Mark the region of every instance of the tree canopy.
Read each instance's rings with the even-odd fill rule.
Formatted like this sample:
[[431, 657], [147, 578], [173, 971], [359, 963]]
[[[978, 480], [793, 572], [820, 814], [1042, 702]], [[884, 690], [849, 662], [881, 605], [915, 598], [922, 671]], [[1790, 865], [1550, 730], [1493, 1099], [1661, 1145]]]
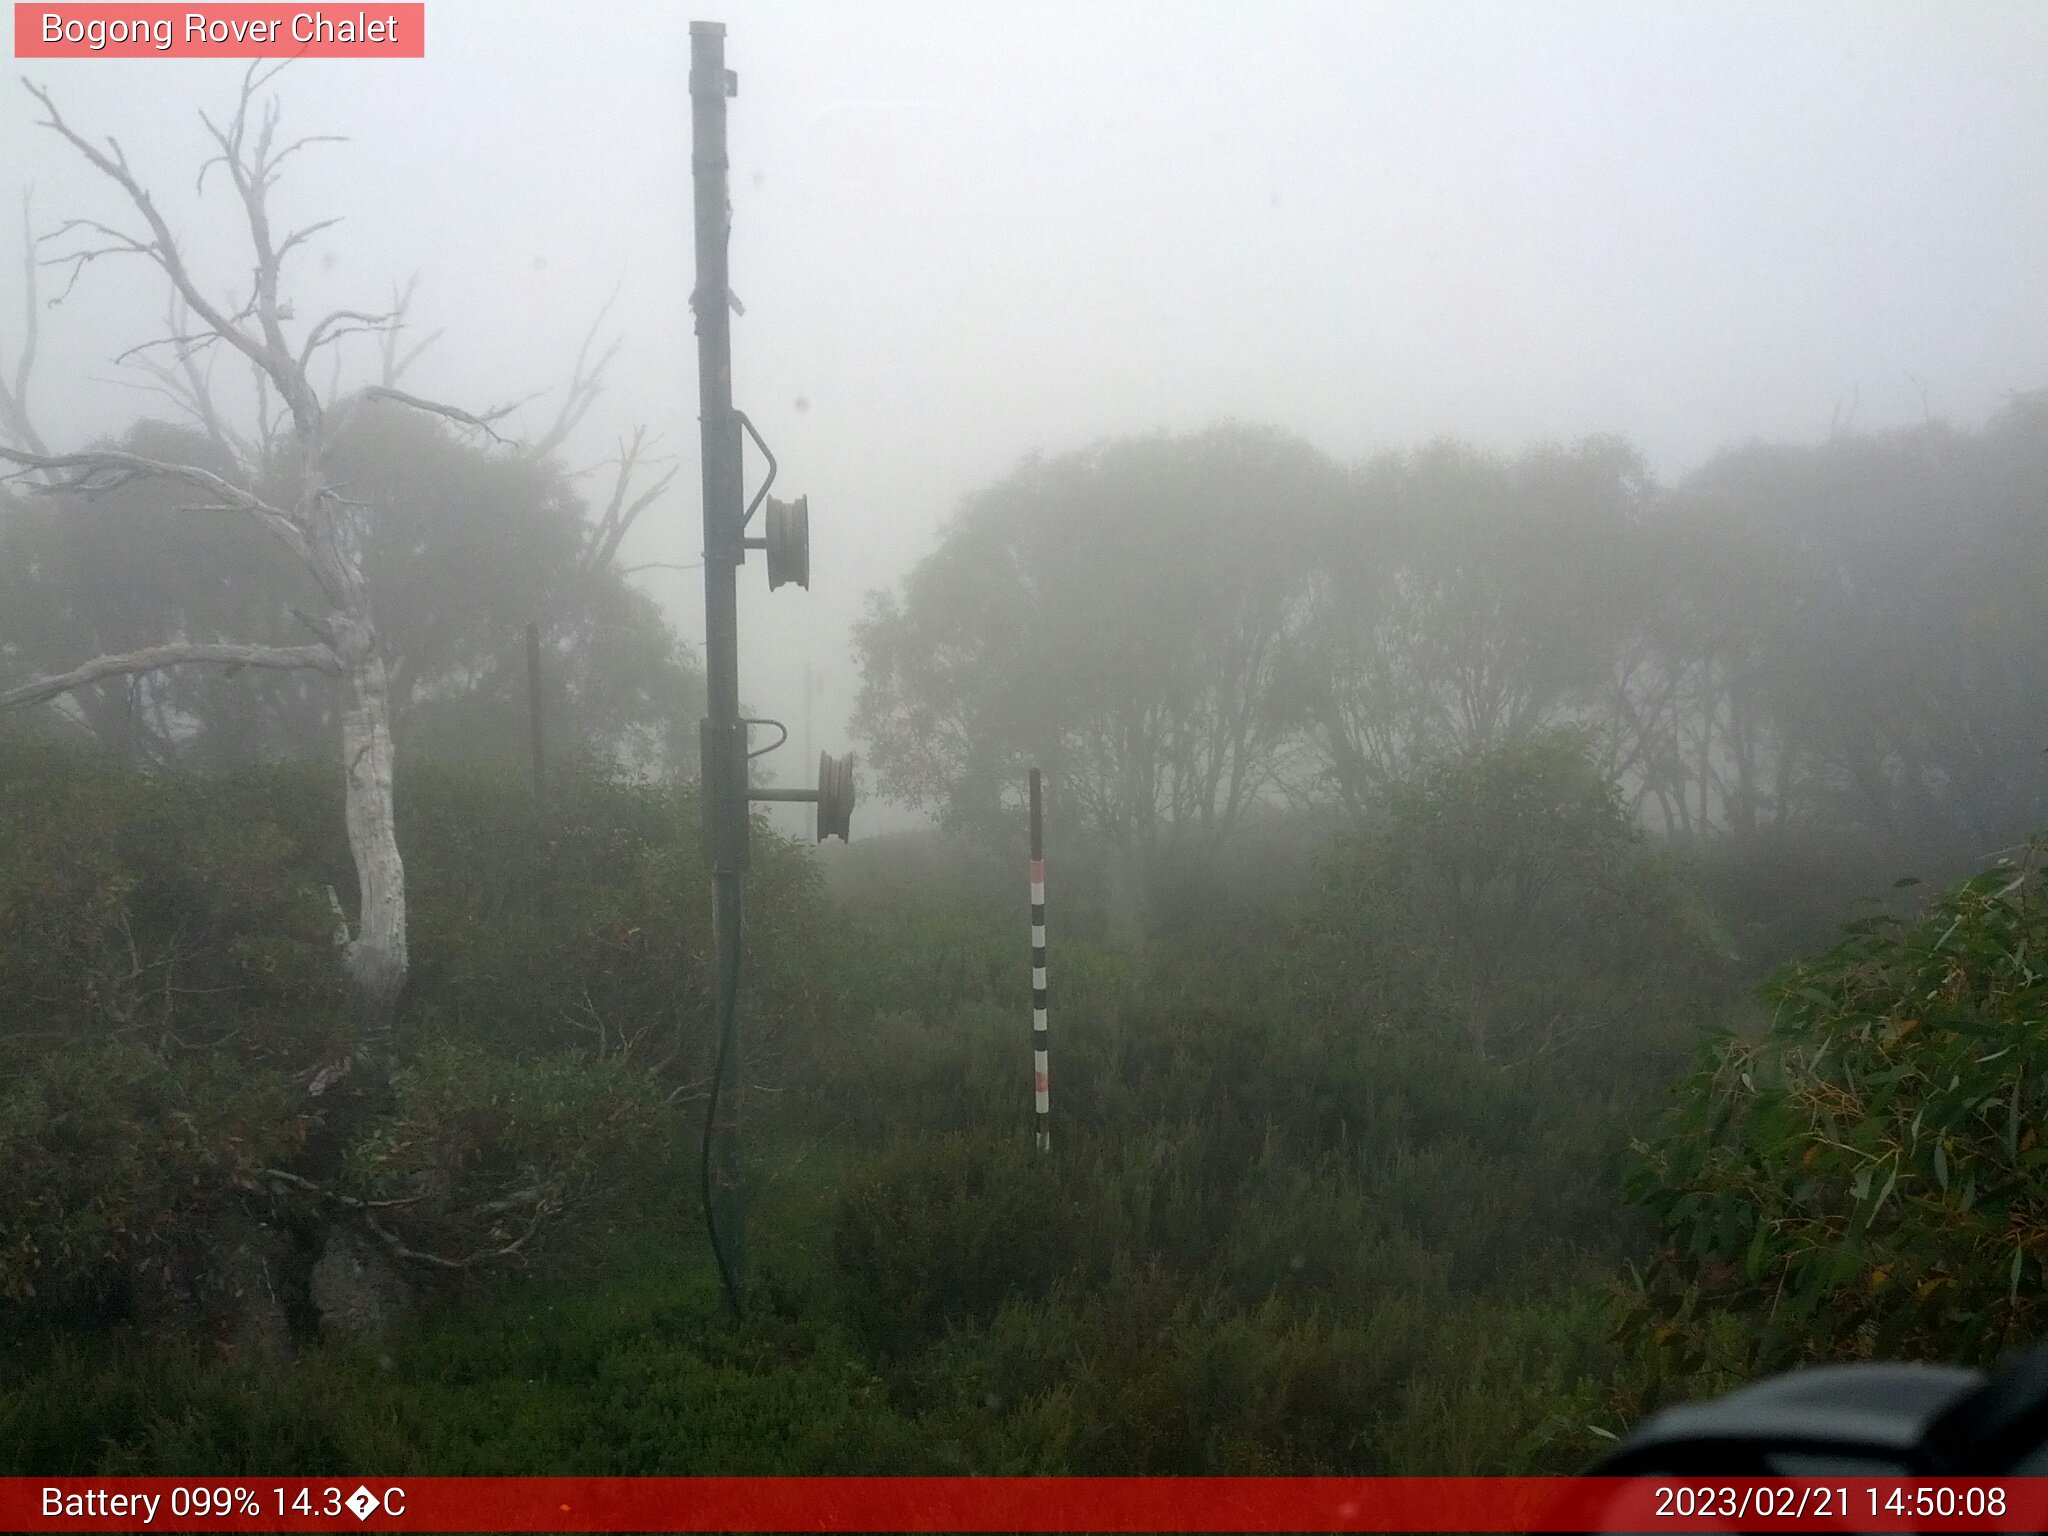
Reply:
[[1438, 761], [1479, 756], [1573, 726], [1636, 825], [1684, 841], [1841, 835], [1939, 861], [1973, 857], [2048, 821], [2048, 710], [2029, 681], [2048, 668], [2048, 609], [2032, 598], [2048, 568], [2048, 398], [2022, 398], [1980, 432], [1935, 425], [1798, 447], [1732, 448], [1674, 485], [1659, 485], [1627, 443], [1605, 437], [1507, 455], [1449, 442], [1344, 467], [1285, 434], [1245, 425], [1119, 441], [1028, 463], [966, 501], [933, 551], [896, 589], [876, 594], [856, 640], [866, 679], [857, 720], [884, 793], [986, 833], [1014, 814], [1024, 767], [1041, 765], [1066, 823], [1129, 865], [1151, 892], [1172, 887], [1262, 804], [1325, 804], [1362, 817]]
[[1267, 430], [1229, 424], [1189, 438], [1139, 438], [1029, 463], [967, 502], [934, 551], [905, 580], [901, 594], [877, 594], [855, 640], [865, 670], [857, 723], [885, 793], [936, 811], [948, 826], [984, 833], [1001, 824], [1032, 763], [1044, 768], [1057, 799], [1146, 881], [1229, 833], [1279, 773], [1289, 739], [1274, 678], [1298, 611], [1298, 571], [1317, 526], [1341, 506], [1343, 479], [1336, 466], [1299, 440]]
[[[363, 565], [391, 675], [394, 730], [400, 748], [448, 759], [519, 759], [527, 750], [525, 625], [538, 622], [544, 635], [543, 700], [551, 751], [659, 773], [688, 775], [696, 756], [688, 738], [702, 699], [699, 667], [653, 602], [611, 563], [591, 559], [597, 522], [573, 481], [551, 460], [480, 449], [434, 420], [382, 406], [362, 413], [334, 451], [330, 472], [363, 509]], [[224, 515], [196, 517], [182, 508], [189, 497], [162, 482], [139, 482], [102, 495], [21, 496], [0, 505], [0, 677], [58, 671], [81, 655], [240, 635], [280, 646], [308, 635], [300, 614], [317, 608], [303, 572], [285, 551], [251, 539]], [[331, 690], [301, 674], [188, 668], [95, 683], [75, 693], [72, 715], [105, 749], [146, 761], [225, 765], [303, 755], [336, 730]], [[221, 471], [221, 452], [199, 432], [146, 421], [121, 439], [127, 451]]]

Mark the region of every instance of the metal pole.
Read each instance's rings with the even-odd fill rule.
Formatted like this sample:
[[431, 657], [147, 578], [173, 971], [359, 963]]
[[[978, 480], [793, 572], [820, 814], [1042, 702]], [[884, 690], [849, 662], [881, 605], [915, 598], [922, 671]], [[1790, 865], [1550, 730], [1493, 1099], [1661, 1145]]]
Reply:
[[1049, 1153], [1049, 1047], [1042, 791], [1040, 770], [1035, 767], [1029, 770], [1030, 832], [1031, 975], [1032, 987], [1034, 1090], [1037, 1149]]
[[741, 958], [742, 888], [748, 837], [745, 728], [738, 715], [736, 569], [744, 560], [740, 422], [733, 408], [728, 257], [730, 222], [725, 101], [736, 93], [737, 79], [724, 67], [724, 24], [693, 20], [690, 29], [696, 284], [691, 298], [698, 340], [708, 710], [701, 727], [701, 802], [707, 861], [712, 875], [717, 1045], [700, 1165], [708, 1231], [728, 1300], [737, 1313], [745, 1270], [744, 1196], [737, 1138], [741, 1057], [738, 997]]
[[545, 787], [545, 760], [542, 703], [540, 627], [537, 622], [529, 622], [526, 627], [526, 643], [530, 723], [530, 737], [533, 783], [536, 796], [543, 795]]
[[812, 666], [806, 663], [804, 683], [801, 756], [799, 761], [807, 767], [816, 761], [812, 734], [813, 702], [817, 686]]

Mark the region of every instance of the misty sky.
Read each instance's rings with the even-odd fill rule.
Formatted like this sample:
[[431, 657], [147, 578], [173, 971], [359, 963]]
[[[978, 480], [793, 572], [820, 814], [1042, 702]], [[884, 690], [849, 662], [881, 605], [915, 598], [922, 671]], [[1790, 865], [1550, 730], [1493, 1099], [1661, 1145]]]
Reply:
[[[1974, 426], [2011, 391], [2048, 386], [2048, 8], [2038, 4], [1053, 5], [750, 3], [696, 9], [724, 22], [741, 92], [732, 105], [736, 394], [812, 506], [814, 591], [768, 594], [757, 564], [742, 572], [743, 692], [755, 709], [797, 721], [806, 663], [829, 679], [815, 744], [840, 749], [856, 676], [844, 648], [864, 594], [906, 570], [959, 499], [1033, 451], [1231, 416], [1277, 423], [1346, 458], [1450, 434], [1506, 448], [1601, 431], [1628, 434], [1666, 478], [1753, 436], [1812, 441], [1853, 404], [1858, 428], [1943, 416]], [[418, 269], [420, 327], [445, 331], [407, 385], [476, 406], [562, 385], [582, 333], [616, 281], [625, 346], [572, 459], [595, 460], [636, 421], [660, 430], [689, 465], [631, 557], [694, 561], [698, 544], [687, 105], [688, 7], [429, 2], [425, 61], [301, 61], [279, 79], [289, 129], [350, 136], [297, 157], [279, 204], [292, 223], [343, 213], [299, 270], [300, 315], [352, 301], [372, 306]], [[231, 106], [238, 62], [32, 60], [24, 66], [82, 129], [115, 135], [224, 290], [241, 275], [233, 247], [202, 232], [229, 214], [220, 187], [192, 194], [205, 140], [196, 113]], [[105, 260], [46, 318], [36, 404], [54, 446], [121, 427], [151, 402], [113, 381], [112, 354], [161, 330], [158, 288]], [[34, 182], [38, 222], [121, 212], [16, 86], [0, 94], [0, 185]], [[701, 635], [698, 573], [645, 575], [693, 641]], [[0, 352], [16, 351], [19, 273], [0, 272]]]

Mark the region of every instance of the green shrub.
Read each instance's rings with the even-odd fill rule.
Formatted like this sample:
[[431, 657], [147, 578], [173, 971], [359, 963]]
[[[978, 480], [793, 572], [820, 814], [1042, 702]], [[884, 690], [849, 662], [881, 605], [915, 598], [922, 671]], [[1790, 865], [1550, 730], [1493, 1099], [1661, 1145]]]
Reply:
[[491, 1255], [527, 1263], [562, 1226], [607, 1221], [652, 1187], [656, 1176], [682, 1166], [679, 1126], [647, 1076], [625, 1062], [563, 1055], [524, 1059], [492, 1054], [471, 1045], [439, 1043], [418, 1052], [393, 1077], [394, 1107], [349, 1148], [349, 1170], [357, 1198], [377, 1204], [386, 1230], [447, 1260], [466, 1261]]
[[[133, 1301], [204, 1275], [227, 1222], [268, 1253], [274, 1239], [301, 1249], [285, 1269], [304, 1269], [327, 1221], [363, 1218], [418, 1256], [525, 1260], [545, 1241], [618, 1214], [655, 1166], [682, 1167], [673, 1101], [703, 1077], [710, 1047], [704, 959], [710, 925], [692, 792], [564, 773], [541, 804], [518, 777], [408, 763], [399, 780], [397, 812], [408, 876], [414, 969], [394, 1036], [399, 1070], [390, 1085], [356, 1081], [315, 1100], [298, 1083], [308, 1067], [333, 1059], [350, 1032], [327, 892], [353, 893], [337, 776], [322, 764], [285, 764], [215, 775], [122, 769], [33, 738], [0, 738], [0, 1144], [10, 1174], [0, 1191], [0, 1289], [15, 1320], [124, 1316]], [[810, 1022], [816, 986], [800, 957], [820, 918], [816, 877], [803, 851], [761, 828], [755, 838], [749, 1007], [752, 1072], [772, 1070], [775, 1043]]]
[[39, 1049], [119, 1038], [171, 1053], [224, 1048], [244, 1058], [292, 1069], [315, 1058], [335, 1029], [342, 997], [332, 947], [333, 921], [317, 874], [283, 825], [251, 807], [235, 785], [116, 772], [72, 752], [14, 744], [0, 748], [0, 1038], [33, 1039]]
[[1073, 1263], [1075, 1224], [1057, 1172], [1026, 1143], [993, 1143], [985, 1137], [951, 1136], [901, 1144], [878, 1158], [841, 1189], [831, 1243], [849, 1311], [861, 1333], [878, 1350], [898, 1353], [939, 1337], [951, 1324], [987, 1322], [1010, 1297], [1042, 1295]]
[[[412, 903], [413, 963], [406, 1004], [414, 1016], [498, 1050], [623, 1054], [674, 1087], [706, 1076], [711, 1045], [710, 899], [693, 788], [636, 784], [615, 777], [561, 776], [540, 804], [516, 777], [421, 764], [399, 780], [397, 813]], [[817, 877], [802, 849], [757, 824], [750, 871], [746, 984], [750, 1042], [759, 1056], [811, 1018], [818, 1007], [813, 952], [822, 918]]]
[[949, 1396], [956, 1414], [969, 1418], [977, 1406], [1009, 1415], [1003, 1439], [993, 1441], [1029, 1470], [1129, 1475], [1383, 1472], [1372, 1451], [1373, 1426], [1429, 1349], [1430, 1312], [1425, 1302], [1396, 1300], [1354, 1320], [1276, 1297], [1245, 1303], [1208, 1279], [1158, 1263], [1124, 1259], [1099, 1278], [1068, 1280], [1041, 1299], [1013, 1301], [980, 1335], [956, 1334], [931, 1353], [917, 1379], [927, 1400]]
[[[1710, 1044], [1662, 1132], [1641, 1146], [1630, 1189], [1656, 1215], [1667, 1243], [1641, 1282], [1633, 1328], [1675, 1371], [1768, 1371], [1801, 1360], [1905, 1356], [1982, 1362], [2048, 1324], [2042, 1264], [2048, 1252], [2047, 1148], [2035, 1129], [2048, 1105], [2048, 976], [2037, 968], [2048, 947], [2048, 901], [2039, 867], [2046, 840], [2019, 862], [2005, 862], [1952, 888], [1921, 917], [1866, 919], [1824, 956], [1784, 968], [1766, 988], [1776, 1016], [1762, 1038], [1721, 1037]], [[1721, 1318], [1735, 1319], [1740, 1345], [1732, 1356]]]
[[[793, 1089], [748, 1100], [758, 1275], [746, 1321], [727, 1328], [688, 1196], [661, 1199], [662, 1176], [695, 1167], [684, 1137], [709, 1053], [706, 886], [691, 792], [566, 773], [541, 803], [518, 778], [402, 764], [397, 815], [411, 893], [413, 958], [393, 1081], [313, 1116], [289, 1081], [339, 1020], [325, 887], [353, 888], [332, 774], [290, 765], [215, 779], [76, 771], [20, 748], [1, 762], [0, 1036], [16, 1030], [0, 1105], [0, 1149], [49, 1185], [0, 1191], [0, 1285], [19, 1274], [73, 1317], [118, 1315], [123, 1298], [234, 1220], [256, 1220], [315, 1245], [324, 1221], [367, 1221], [416, 1256], [588, 1259], [587, 1233], [642, 1243], [633, 1301], [531, 1275], [516, 1289], [467, 1269], [453, 1308], [426, 1307], [389, 1378], [341, 1348], [309, 1349], [297, 1395], [261, 1374], [102, 1331], [96, 1353], [0, 1387], [0, 1435], [50, 1412], [81, 1467], [249, 1470], [294, 1459], [453, 1471], [1359, 1472], [1564, 1470], [1583, 1452], [1618, 1366], [1588, 1285], [1633, 1236], [1613, 1192], [1624, 1118], [1697, 981], [1681, 886], [1629, 839], [1595, 838], [1601, 900], [1640, 906], [1638, 928], [1575, 930], [1568, 900], [1540, 904], [1502, 995], [1570, 1007], [1585, 1050], [1486, 1049], [1416, 951], [1451, 966], [1416, 851], [1456, 842], [1450, 813], [1369, 830], [1333, 858], [1305, 906], [1232, 915], [1227, 936], [1188, 921], [1138, 957], [1054, 928], [1053, 1156], [1033, 1151], [1024, 904], [959, 882], [934, 893], [871, 879], [828, 908], [809, 852], [760, 830], [749, 888], [748, 1073]], [[220, 992], [165, 997], [138, 988], [110, 1011], [91, 978], [123, 973], [128, 937]], [[1515, 763], [1438, 785], [1517, 806]], [[11, 928], [57, 941], [8, 950]]]
[[1728, 966], [1728, 945], [1677, 863], [1650, 850], [1578, 732], [1559, 731], [1426, 766], [1389, 792], [1375, 817], [1325, 855], [1315, 892], [1302, 904], [1289, 975], [1292, 1002], [1308, 1011], [1351, 1018], [1360, 1026], [1434, 1030], [1462, 1038], [1481, 1056], [1518, 1064], [1554, 1059], [1600, 1064], [1615, 1044], [1712, 995]]
[[132, 1042], [110, 1042], [43, 1053], [32, 1060], [16, 1049], [0, 1065], [0, 1297], [21, 1317], [78, 1319], [125, 1301], [131, 1285], [177, 1286], [203, 1268], [210, 1229], [223, 1220], [262, 1206], [259, 1170], [290, 1160], [309, 1124], [283, 1077], [210, 1056], [186, 1057], [171, 1064]]

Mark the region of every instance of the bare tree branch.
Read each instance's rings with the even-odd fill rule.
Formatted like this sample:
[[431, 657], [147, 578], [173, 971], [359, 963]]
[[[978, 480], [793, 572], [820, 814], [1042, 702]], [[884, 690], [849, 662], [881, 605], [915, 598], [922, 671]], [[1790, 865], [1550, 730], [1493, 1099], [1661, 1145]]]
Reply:
[[290, 236], [281, 248], [273, 242], [266, 197], [274, 174], [270, 150], [281, 113], [275, 100], [264, 103], [254, 149], [244, 158], [250, 103], [260, 82], [256, 67], [252, 64], [228, 130], [221, 129], [203, 112], [200, 117], [221, 148], [223, 164], [243, 203], [246, 224], [256, 259], [252, 303], [262, 339], [259, 356], [303, 435], [315, 432], [321, 415], [319, 402], [283, 335], [278, 290], [283, 256], [312, 229]]
[[490, 425], [516, 410], [520, 401], [496, 408], [479, 415], [454, 406], [429, 400], [395, 389], [379, 385], [364, 387], [344, 401], [344, 405], [360, 401], [388, 400], [483, 431], [493, 440], [502, 444], [508, 441]]
[[0, 693], [0, 712], [52, 699], [110, 677], [141, 675], [180, 665], [205, 663], [224, 664], [235, 670], [248, 666], [266, 670], [319, 670], [340, 676], [346, 668], [339, 656], [325, 645], [278, 647], [233, 643], [176, 643], [98, 658], [66, 673], [40, 679]]
[[149, 245], [125, 233], [91, 220], [74, 219], [66, 222], [39, 240], [39, 245], [62, 239], [78, 228], [106, 237], [110, 244], [92, 247], [53, 257], [40, 258], [39, 265], [71, 268], [71, 275], [63, 291], [50, 301], [53, 306], [63, 304], [88, 266], [101, 256], [131, 254], [153, 257], [154, 253]]
[[24, 189], [22, 204], [24, 304], [23, 331], [11, 386], [0, 380], [0, 431], [22, 446], [36, 452], [46, 451], [46, 446], [33, 426], [28, 405], [28, 391], [37, 351], [40, 320], [37, 281], [37, 240], [33, 230], [32, 190]]
[[600, 308], [580, 347], [562, 405], [551, 425], [524, 449], [528, 456], [541, 459], [559, 448], [585, 416], [602, 388], [604, 370], [621, 345], [623, 338], [615, 338], [592, 366], [588, 355], [623, 287], [622, 279]]
[[401, 355], [398, 350], [398, 333], [405, 328], [419, 281], [419, 274], [415, 271], [402, 287], [394, 283], [392, 312], [395, 322], [383, 335], [380, 383], [387, 388], [395, 387], [423, 351], [443, 334], [438, 331], [430, 334]]
[[283, 148], [269, 159], [269, 179], [274, 182], [277, 175], [277, 167], [288, 157], [299, 150], [313, 144], [350, 142], [348, 136], [325, 134], [304, 136]]
[[131, 365], [151, 376], [147, 379], [129, 379], [95, 376], [93, 382], [157, 395], [180, 409], [189, 411], [185, 398], [184, 383], [160, 365], [138, 362]]
[[[214, 444], [233, 459], [246, 464], [257, 461], [251, 443], [217, 410], [212, 393], [212, 371], [221, 337], [210, 330], [187, 330], [189, 311], [175, 287], [170, 291], [165, 322], [166, 334], [130, 348], [116, 357], [115, 362], [142, 371], [153, 383], [115, 379], [122, 387], [139, 388], [161, 395], [197, 424]], [[174, 350], [176, 368], [143, 355], [167, 346]], [[198, 360], [203, 356], [207, 365], [202, 372]]]
[[281, 406], [274, 410], [272, 406], [272, 386], [267, 372], [260, 366], [252, 364], [251, 369], [256, 400], [256, 434], [255, 443], [259, 456], [258, 462], [270, 462], [275, 456], [282, 419], [287, 409]]
[[[34, 488], [41, 494], [75, 493], [96, 496], [145, 479], [165, 479], [193, 486], [250, 516], [312, 566], [315, 562], [304, 532], [292, 515], [269, 504], [254, 494], [205, 469], [113, 450], [95, 450], [72, 454], [48, 455], [0, 447], [0, 458], [22, 465], [24, 471], [44, 471], [50, 478]], [[0, 482], [13, 477], [0, 475]]]
[[169, 334], [136, 344], [115, 356], [113, 362], [118, 366], [137, 360], [141, 354], [162, 347], [171, 347], [183, 352], [198, 352], [219, 342], [221, 338], [211, 331], [184, 333], [174, 327]]
[[[48, 115], [42, 123], [65, 138], [93, 165], [121, 187], [152, 230], [153, 242], [141, 242], [130, 236], [117, 236], [124, 244], [116, 249], [132, 249], [149, 256], [166, 274], [188, 304], [223, 339], [249, 357], [260, 368], [268, 369], [272, 362], [261, 341], [240, 329], [205, 296], [185, 263], [169, 228], [147, 191], [132, 174], [116, 142], [108, 139], [110, 153], [92, 144], [65, 121], [47, 90], [25, 80], [26, 89], [41, 103]], [[250, 86], [244, 83], [244, 108]]]
[[[199, 421], [211, 440], [243, 463], [255, 462], [252, 444], [239, 431], [230, 425], [214, 404], [211, 385], [213, 364], [220, 354], [211, 349], [211, 343], [219, 340], [212, 336], [208, 347], [204, 372], [199, 368], [193, 348], [180, 348], [176, 356], [189, 398], [188, 408]], [[174, 332], [183, 328], [187, 307], [174, 289], [171, 296], [170, 324]]]
[[320, 346], [329, 344], [348, 334], [368, 332], [386, 332], [396, 327], [403, 312], [399, 310], [377, 313], [348, 309], [338, 309], [324, 316], [309, 329], [299, 355], [299, 366], [303, 370], [307, 367], [313, 354]]
[[673, 464], [647, 489], [628, 502], [636, 474], [646, 461], [642, 458], [649, 444], [645, 425], [635, 426], [630, 442], [622, 442], [615, 464], [617, 468], [609, 501], [586, 542], [581, 567], [587, 574], [610, 566], [628, 532], [640, 515], [661, 496], [679, 471]]
[[384, 1200], [369, 1200], [351, 1196], [289, 1171], [272, 1168], [257, 1169], [258, 1176], [268, 1178], [312, 1194], [357, 1209], [395, 1209], [417, 1204], [430, 1197], [424, 1194]]
[[[273, 259], [281, 266], [284, 256], [319, 232], [335, 225], [342, 221], [339, 215], [303, 227], [293, 232], [278, 246]], [[271, 183], [267, 180], [263, 185], [267, 186]]]

